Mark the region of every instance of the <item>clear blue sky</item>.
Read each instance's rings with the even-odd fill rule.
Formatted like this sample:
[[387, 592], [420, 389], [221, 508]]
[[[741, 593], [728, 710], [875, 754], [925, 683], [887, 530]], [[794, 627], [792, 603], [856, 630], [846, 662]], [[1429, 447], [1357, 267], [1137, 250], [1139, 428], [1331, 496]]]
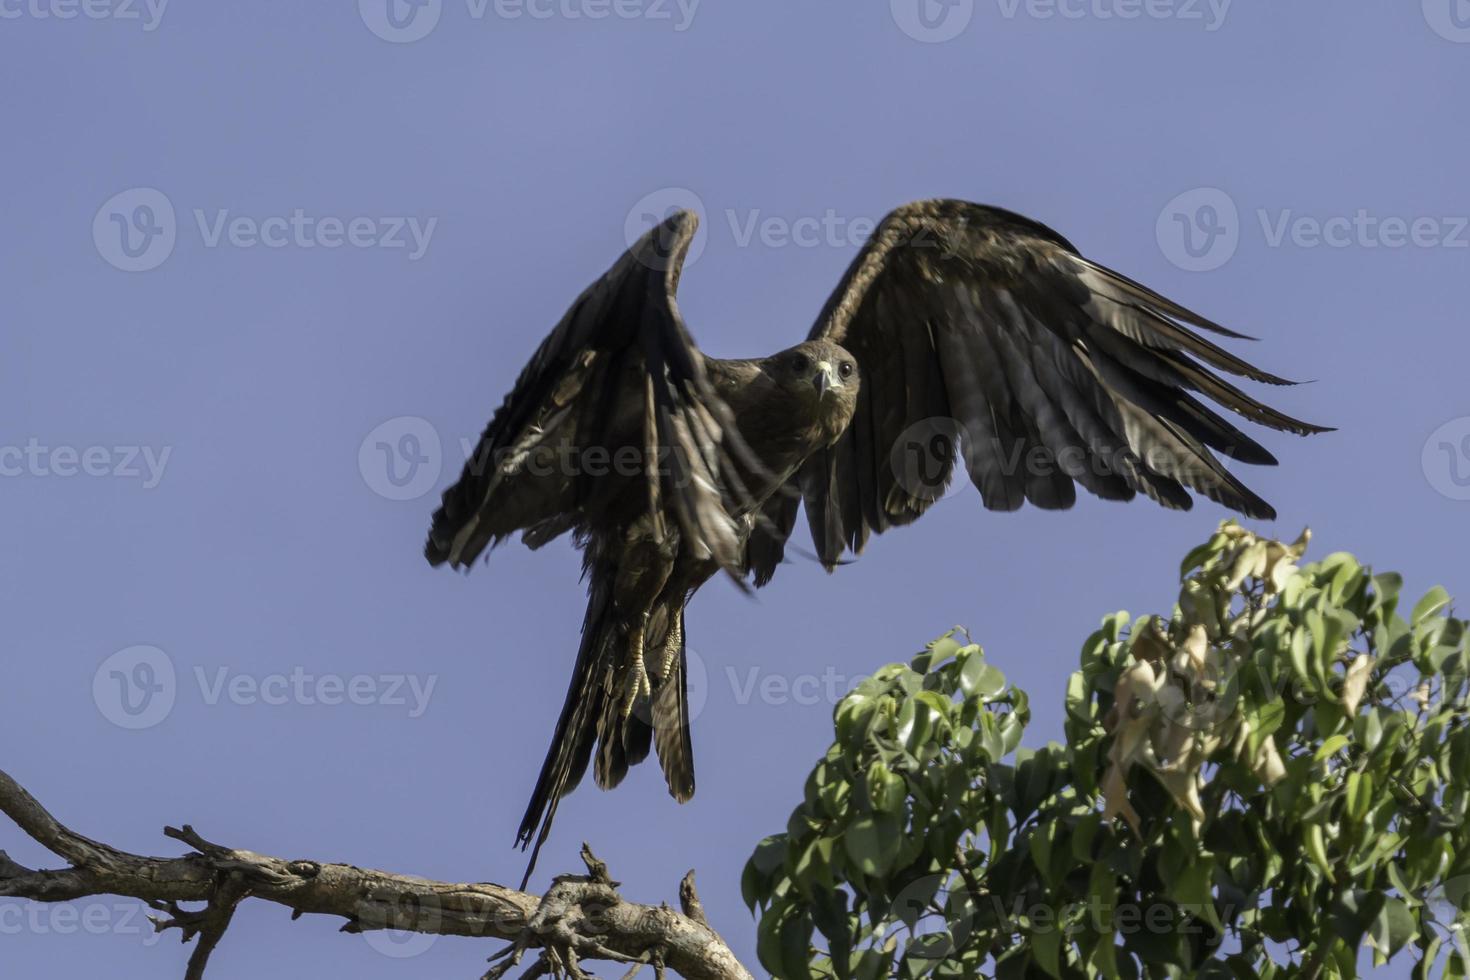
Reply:
[[[1277, 395], [1284, 409], [1342, 430], [1317, 439], [1269, 438], [1285, 465], [1248, 476], [1282, 514], [1272, 532], [1316, 531], [1315, 554], [1346, 548], [1423, 586], [1470, 594], [1461, 548], [1470, 512], [1470, 433], [1465, 306], [1470, 13], [1462, 0], [1386, 4], [976, 0], [846, 4], [649, 0], [436, 0], [415, 14], [405, 2], [263, 3], [0, 0], [1, 212], [0, 450], [5, 683], [0, 686], [0, 763], [78, 830], [139, 852], [177, 853], [160, 828], [189, 820], [206, 837], [272, 854], [339, 860], [438, 877], [517, 881], [523, 858], [509, 846], [565, 688], [584, 600], [571, 548], [505, 548], [466, 578], [425, 566], [419, 549], [435, 499], [526, 358], [573, 297], [623, 250], [629, 214], [694, 195], [706, 214], [706, 248], [685, 276], [681, 304], [699, 342], [714, 355], [761, 355], [799, 339], [856, 249], [862, 223], [911, 198], [946, 195], [1003, 205], [1053, 224], [1087, 253], [1263, 341], [1247, 352], [1266, 368], [1318, 382]], [[738, 899], [738, 872], [757, 839], [781, 827], [831, 729], [827, 683], [906, 656], [948, 626], [965, 623], [1037, 706], [1032, 742], [1059, 735], [1063, 686], [1082, 640], [1106, 611], [1166, 609], [1180, 556], [1225, 514], [1207, 503], [1188, 515], [1086, 500], [1068, 514], [987, 514], [967, 489], [831, 578], [800, 559], [752, 602], [716, 580], [692, 604], [689, 638], [708, 678], [694, 732], [700, 792], [679, 808], [647, 765], [614, 794], [584, 787], [564, 805], [539, 878], [574, 868], [577, 843], [589, 839], [637, 900], [668, 900], [691, 865], [716, 924], [753, 963], [753, 924]], [[264, 904], [245, 907], [215, 959], [213, 978], [476, 977], [496, 944], [458, 940], [379, 947]], [[131, 904], [104, 902], [89, 926], [45, 911], [35, 923], [0, 905], [0, 972], [10, 976], [181, 976], [186, 950], [149, 946]], [[0, 844], [27, 863], [46, 859], [1, 827]], [[378, 442], [401, 454], [391, 481]]]

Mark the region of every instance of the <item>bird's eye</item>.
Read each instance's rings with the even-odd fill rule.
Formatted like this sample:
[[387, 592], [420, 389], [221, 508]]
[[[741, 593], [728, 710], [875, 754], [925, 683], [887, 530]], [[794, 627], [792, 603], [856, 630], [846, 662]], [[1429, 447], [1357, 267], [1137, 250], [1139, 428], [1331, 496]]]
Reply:
[[793, 371], [799, 374], [806, 372], [810, 365], [809, 359], [805, 355], [797, 354], [790, 359], [790, 364]]
[[854, 371], [854, 364], [851, 362], [843, 362], [839, 368], [839, 373], [841, 378], [846, 379], [851, 377]]

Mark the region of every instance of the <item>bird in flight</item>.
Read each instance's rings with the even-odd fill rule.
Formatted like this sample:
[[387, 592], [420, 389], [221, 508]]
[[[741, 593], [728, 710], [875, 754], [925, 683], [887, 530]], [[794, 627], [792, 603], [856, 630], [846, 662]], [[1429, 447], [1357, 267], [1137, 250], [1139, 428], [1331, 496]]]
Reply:
[[651, 229], [579, 297], [530, 359], [434, 515], [425, 553], [431, 564], [467, 569], [486, 549], [517, 532], [534, 549], [570, 531], [581, 551], [589, 592], [579, 651], [560, 718], [516, 840], [523, 849], [534, 841], [527, 880], [562, 799], [592, 764], [598, 786], [611, 789], [654, 749], [672, 796], [686, 802], [695, 791], [685, 668], [685, 605], [699, 587], [722, 570], [743, 589], [771, 582], [803, 504], [818, 556], [829, 571], [876, 533], [915, 521], [940, 497], [956, 468], [963, 466], [988, 510], [1067, 509], [1080, 487], [1106, 500], [1130, 500], [1140, 493], [1169, 509], [1190, 509], [1193, 491], [1252, 518], [1274, 518], [1273, 508], [1224, 467], [1216, 453], [1243, 463], [1275, 464], [1274, 456], [1202, 399], [1264, 427], [1305, 435], [1329, 430], [1275, 412], [1222, 377], [1221, 372], [1274, 386], [1292, 383], [1258, 369], [1200, 334], [1247, 339], [1080, 255], [1068, 241], [1040, 223], [1001, 209], [951, 199], [909, 203], [886, 216], [847, 270], [803, 343], [761, 359], [716, 359], [700, 353], [680, 316], [675, 291], [699, 219], [681, 210]]

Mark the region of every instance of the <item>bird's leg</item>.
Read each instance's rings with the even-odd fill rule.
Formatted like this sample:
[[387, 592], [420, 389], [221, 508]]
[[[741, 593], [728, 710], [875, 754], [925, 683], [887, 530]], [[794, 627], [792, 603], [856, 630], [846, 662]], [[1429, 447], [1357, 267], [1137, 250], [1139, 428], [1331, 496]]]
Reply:
[[639, 696], [651, 694], [651, 684], [645, 661], [645, 647], [649, 612], [646, 608], [636, 618], [629, 637], [629, 660], [621, 702], [621, 716], [624, 721], [630, 716]]
[[657, 671], [657, 676], [661, 684], [667, 680], [670, 676], [683, 644], [683, 612], [679, 611], [671, 615], [671, 621], [663, 647], [662, 654], [662, 660]]
[[645, 654], [651, 614], [673, 570], [678, 541], [670, 537], [658, 537], [654, 532], [654, 518], [646, 515], [628, 528], [626, 553], [620, 558], [614, 595], [627, 631], [627, 651], [622, 666], [621, 682], [616, 691], [620, 701], [617, 705], [618, 717], [624, 721], [628, 719], [641, 696], [651, 694], [652, 686], [648, 674]]

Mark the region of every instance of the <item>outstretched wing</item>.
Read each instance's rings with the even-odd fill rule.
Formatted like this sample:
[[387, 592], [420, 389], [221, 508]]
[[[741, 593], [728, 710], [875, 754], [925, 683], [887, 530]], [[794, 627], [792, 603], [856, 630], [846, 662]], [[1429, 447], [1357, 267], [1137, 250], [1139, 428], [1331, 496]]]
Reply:
[[425, 552], [429, 562], [467, 568], [488, 547], [519, 530], [534, 548], [571, 529], [596, 529], [600, 517], [644, 507], [658, 530], [666, 511], [675, 514], [687, 545], [712, 556], [734, 574], [741, 574], [741, 555], [731, 513], [738, 512], [740, 488], [729, 478], [731, 454], [743, 451], [726, 405], [712, 388], [701, 356], [685, 327], [675, 300], [682, 264], [699, 222], [693, 212], [679, 211], [648, 232], [580, 296], [535, 353], [485, 431], [458, 481], [446, 491], [433, 520]]
[[1273, 411], [1223, 379], [1217, 371], [1275, 385], [1292, 383], [1261, 371], [1188, 328], [1248, 340], [1083, 257], [1059, 234], [1018, 214], [958, 201], [939, 200], [911, 203], [888, 215], [850, 267], [810, 333], [843, 345], [860, 362], [861, 388], [853, 424], [835, 446], [810, 460], [801, 472], [801, 491], [820, 556], [830, 568], [848, 547], [859, 552], [870, 534], [914, 521], [942, 494], [960, 457], [988, 509], [1015, 510], [1028, 500], [1041, 508], [1065, 508], [1074, 504], [1076, 484], [1100, 497], [1127, 501], [1140, 492], [1170, 509], [1189, 509], [1192, 490], [1248, 516], [1270, 518], [1275, 511], [1224, 467], [1213, 451], [1244, 463], [1275, 464], [1269, 452], [1195, 395], [1201, 395], [1260, 426], [1302, 434], [1328, 431]]

